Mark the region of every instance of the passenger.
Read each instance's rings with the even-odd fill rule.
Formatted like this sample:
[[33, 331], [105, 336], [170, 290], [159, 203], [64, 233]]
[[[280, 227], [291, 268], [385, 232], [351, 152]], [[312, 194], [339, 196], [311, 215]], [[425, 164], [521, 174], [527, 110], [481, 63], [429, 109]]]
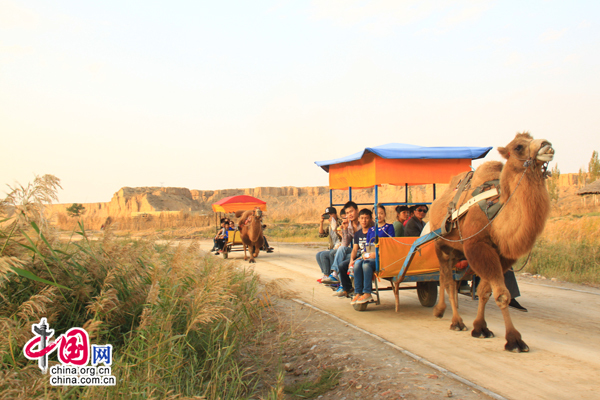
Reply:
[[[331, 265], [333, 262], [335, 254], [339, 245], [338, 245], [341, 240], [341, 236], [337, 232], [337, 227], [341, 225], [341, 220], [338, 220], [336, 207], [327, 207], [324, 214], [321, 217], [319, 229], [319, 237], [329, 237], [329, 250], [318, 252], [316, 258], [318, 264], [323, 274], [321, 281], [328, 278], [333, 282], [330, 283], [337, 283], [337, 278], [331, 276]], [[329, 224], [324, 227], [324, 223], [326, 219], [329, 219]]]
[[397, 215], [396, 220], [393, 224], [394, 229], [395, 233], [395, 237], [400, 237], [404, 236], [404, 224], [409, 218], [409, 208], [404, 205], [399, 205], [395, 208]]
[[223, 228], [220, 235], [218, 235], [218, 239], [216, 240], [217, 248], [215, 255], [217, 255], [221, 253], [224, 247], [228, 240], [228, 233], [230, 230], [229, 222], [225, 221], [223, 225]]
[[[347, 297], [353, 292], [351, 279], [348, 273], [349, 264], [351, 259], [352, 247], [340, 247], [336, 253], [332, 269], [337, 269], [337, 273], [340, 285], [334, 296], [343, 297]], [[348, 221], [347, 233], [342, 235], [345, 242], [342, 244], [353, 244], [355, 233], [359, 231], [361, 226], [359, 222], [359, 214], [357, 204], [352, 201], [348, 201], [344, 206], [344, 210]]]
[[273, 253], [274, 249], [274, 248], [269, 246], [266, 236], [263, 235], [263, 245], [262, 250], [268, 253]]
[[[359, 265], [361, 270], [357, 272], [357, 270], [353, 270], [355, 264], [362, 256], [366, 252], [367, 234], [370, 232], [372, 223], [372, 212], [367, 209], [362, 209], [359, 214], [360, 229], [354, 233], [353, 246], [350, 258], [349, 267], [349, 274], [352, 275], [354, 271], [355, 285], [355, 293], [360, 295], [360, 297], [365, 293], [364, 291], [362, 267]], [[340, 295], [339, 297], [348, 297], [350, 291], [343, 291], [347, 294], [344, 296]], [[372, 270], [371, 272], [371, 278], [372, 276]]]
[[[392, 224], [386, 223], [386, 211], [384, 206], [379, 204], [377, 207], [378, 231], [378, 237], [395, 237], [395, 230]], [[375, 232], [373, 227], [372, 229], [374, 233]]]
[[[403, 225], [405, 228], [408, 222], [414, 215], [414, 210], [418, 207], [416, 206], [410, 206], [412, 207], [408, 207], [408, 215], [407, 219], [403, 222]], [[406, 234], [405, 235], [406, 237]]]
[[[367, 234], [366, 248], [361, 257], [354, 262], [354, 277], [355, 295], [350, 304], [359, 304], [366, 303], [372, 300], [372, 279], [376, 266], [375, 259], [377, 254], [373, 251], [368, 251], [368, 246], [374, 245], [376, 237], [375, 232], [375, 227], [371, 227]], [[385, 222], [386, 214], [384, 206], [378, 204], [378, 227], [377, 236], [382, 237], [392, 237], [395, 232], [392, 225]]]
[[427, 205], [418, 205], [415, 210], [414, 215], [406, 224], [404, 228], [404, 232], [405, 236], [420, 236], [421, 233], [425, 225], [424, 219], [428, 210]]
[[333, 263], [331, 265], [331, 273], [327, 278], [318, 280], [320, 283], [332, 285], [336, 285], [339, 290], [339, 269], [338, 264], [347, 254], [349, 258], [352, 239], [352, 235], [348, 234], [349, 221], [344, 209], [340, 213], [341, 219], [341, 223], [337, 230], [338, 235], [341, 237], [341, 241], [335, 246], [337, 246]]
[[211, 250], [211, 252], [216, 251], [220, 248], [219, 247], [217, 243], [217, 240], [222, 239], [224, 224], [226, 220], [226, 218], [221, 218], [220, 223], [221, 228], [218, 230], [213, 240], [213, 247]]

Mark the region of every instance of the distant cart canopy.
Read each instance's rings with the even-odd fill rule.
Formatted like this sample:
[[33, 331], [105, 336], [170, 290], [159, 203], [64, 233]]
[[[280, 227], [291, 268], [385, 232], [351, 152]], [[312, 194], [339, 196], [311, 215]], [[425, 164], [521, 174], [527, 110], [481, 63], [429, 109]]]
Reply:
[[400, 185], [416, 185], [438, 183], [448, 183], [453, 175], [471, 170], [471, 160], [484, 158], [493, 147], [428, 147], [397, 143], [392, 143], [379, 146], [366, 148], [362, 151], [348, 156], [332, 160], [314, 162], [329, 173], [329, 189], [365, 188], [383, 184]]
[[214, 212], [221, 212], [228, 213], [235, 212], [241, 210], [251, 210], [257, 207], [264, 211], [267, 211], [266, 202], [257, 198], [251, 196], [245, 195], [240, 195], [236, 196], [232, 196], [226, 197], [213, 204], [212, 208]]

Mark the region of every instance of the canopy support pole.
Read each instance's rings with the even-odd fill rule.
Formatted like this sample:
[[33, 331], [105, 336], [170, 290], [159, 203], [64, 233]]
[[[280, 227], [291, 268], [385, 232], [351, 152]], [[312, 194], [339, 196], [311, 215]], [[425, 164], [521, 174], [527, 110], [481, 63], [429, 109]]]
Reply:
[[[375, 233], [375, 270], [377, 274], [379, 271], [379, 253], [378, 246], [379, 248], [378, 223], [378, 185], [374, 185], [375, 203], [374, 205], [375, 223], [374, 229]], [[378, 284], [378, 278], [375, 274], [375, 289], [377, 297], [376, 304], [380, 306], [380, 298]]]

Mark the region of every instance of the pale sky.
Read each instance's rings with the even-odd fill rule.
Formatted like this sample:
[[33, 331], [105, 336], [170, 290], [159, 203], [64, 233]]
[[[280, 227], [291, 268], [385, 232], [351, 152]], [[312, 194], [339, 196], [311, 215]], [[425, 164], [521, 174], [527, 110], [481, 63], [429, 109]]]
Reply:
[[[394, 142], [430, 146], [504, 146], [521, 130], [553, 142], [560, 172], [577, 172], [600, 146], [600, 1], [450, 1], [406, 0], [355, 1], [351, 0], [303, 1], [24, 1], [0, 0], [0, 185], [30, 182], [35, 174], [54, 174], [62, 180], [61, 203], [107, 201], [122, 186], [171, 186], [205, 190], [265, 186], [305, 186], [328, 185], [328, 175], [313, 163], [347, 155], [368, 147]], [[499, 159], [495, 148], [485, 160]]]

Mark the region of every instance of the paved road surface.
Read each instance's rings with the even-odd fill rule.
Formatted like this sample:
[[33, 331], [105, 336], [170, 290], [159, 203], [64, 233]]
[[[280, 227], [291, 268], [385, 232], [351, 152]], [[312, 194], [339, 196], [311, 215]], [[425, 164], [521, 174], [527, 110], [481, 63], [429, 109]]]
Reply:
[[[486, 313], [488, 326], [497, 336], [490, 339], [476, 339], [471, 337], [472, 322], [476, 316], [477, 302], [465, 296], [459, 296], [460, 312], [470, 331], [457, 332], [449, 330], [451, 311], [449, 304], [444, 319], [433, 318], [432, 309], [421, 306], [414, 290], [400, 291], [400, 311], [395, 314], [393, 292], [383, 292], [381, 306], [370, 305], [366, 312], [356, 312], [347, 300], [332, 297], [332, 291], [316, 282], [320, 272], [314, 257], [324, 246], [303, 244], [281, 244], [272, 242], [277, 251], [271, 254], [261, 253], [254, 268], [265, 281], [281, 278], [289, 279], [289, 289], [298, 292], [296, 297], [388, 340], [426, 359], [502, 396], [513, 399], [600, 399], [600, 290], [583, 286], [530, 279], [519, 278], [521, 292], [520, 303], [529, 309], [529, 313], [511, 312], [514, 323], [531, 349], [529, 353], [514, 354], [504, 351], [504, 323], [498, 307], [492, 302], [488, 303]], [[231, 259], [243, 259], [243, 253], [230, 253]], [[208, 250], [213, 243], [203, 242], [202, 248]], [[384, 280], [381, 286], [389, 286]]]

